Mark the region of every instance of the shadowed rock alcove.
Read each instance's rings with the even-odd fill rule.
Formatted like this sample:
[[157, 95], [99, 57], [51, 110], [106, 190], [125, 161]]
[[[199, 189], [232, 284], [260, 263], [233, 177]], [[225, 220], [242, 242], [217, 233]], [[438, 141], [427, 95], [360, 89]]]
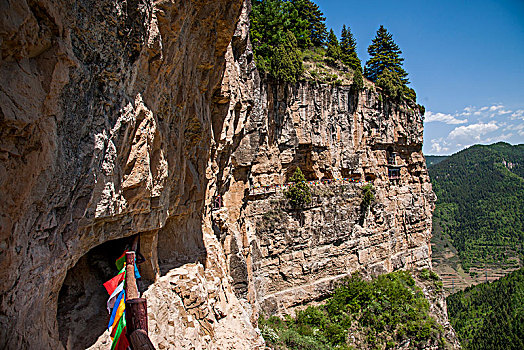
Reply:
[[115, 276], [118, 271], [114, 263], [131, 242], [132, 238], [123, 238], [106, 242], [92, 249], [78, 260], [75, 266], [68, 271], [59, 294], [58, 303], [57, 318], [60, 340], [65, 349], [84, 349], [94, 344], [106, 329], [109, 317], [106, 307], [108, 296], [103, 283]]
[[173, 217], [168, 219], [165, 226], [159, 230], [158, 237], [158, 258], [160, 269], [160, 274], [163, 276], [170, 270], [181, 266], [188, 263], [192, 263], [201, 262], [205, 267], [207, 253], [204, 245], [202, 231], [200, 214], [191, 214], [195, 217], [188, 218], [180, 217]]

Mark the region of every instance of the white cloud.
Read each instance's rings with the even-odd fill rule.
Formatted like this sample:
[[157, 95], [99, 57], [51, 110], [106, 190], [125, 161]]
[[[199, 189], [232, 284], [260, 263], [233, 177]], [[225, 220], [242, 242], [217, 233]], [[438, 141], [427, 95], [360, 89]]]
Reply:
[[481, 122], [476, 124], [472, 124], [467, 126], [461, 126], [456, 128], [449, 133], [448, 137], [451, 139], [472, 139], [476, 141], [480, 141], [482, 136], [486, 134], [497, 130], [500, 127], [493, 121], [488, 123], [483, 123]]
[[429, 124], [425, 131], [426, 143], [423, 147], [428, 150], [428, 154], [451, 154], [474, 144], [488, 144], [499, 141], [504, 141], [512, 143], [524, 143], [524, 106], [515, 106], [516, 108], [509, 108], [501, 103], [496, 103], [485, 106], [468, 106], [453, 113], [443, 113], [427, 112], [425, 121], [429, 123], [434, 122], [439, 122], [443, 124]]
[[524, 120], [524, 109], [520, 109], [511, 114], [511, 118], [512, 120], [516, 120], [519, 119]]
[[510, 128], [511, 127], [508, 127], [504, 130], [511, 130], [516, 131], [519, 136], [524, 136], [524, 123], [522, 123], [517, 125], [516, 125]]
[[506, 141], [513, 137], [515, 135], [512, 133], [506, 133], [508, 134], [503, 134], [497, 135], [493, 137], [488, 138], [482, 141], [484, 143], [492, 143], [500, 141]]
[[428, 111], [425, 114], [425, 121], [426, 123], [433, 122], [442, 122], [446, 124], [463, 124], [467, 122], [467, 119], [458, 119], [454, 116], [449, 114], [439, 113], [435, 113]]
[[432, 139], [431, 142], [431, 150], [434, 154], [438, 154], [449, 151], [449, 147], [446, 147], [445, 143], [442, 138], [438, 138], [440, 139]]

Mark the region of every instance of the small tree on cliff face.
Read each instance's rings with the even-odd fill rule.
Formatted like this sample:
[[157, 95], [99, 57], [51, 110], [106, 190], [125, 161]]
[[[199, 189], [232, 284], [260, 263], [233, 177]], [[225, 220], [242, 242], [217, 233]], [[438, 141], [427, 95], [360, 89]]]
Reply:
[[368, 209], [375, 200], [375, 190], [372, 184], [366, 184], [366, 185], [362, 187], [362, 200], [360, 206], [361, 211], [359, 221], [359, 225], [363, 225], [364, 224]]
[[284, 192], [285, 196], [288, 198], [289, 202], [293, 208], [302, 208], [311, 202], [311, 191], [308, 185], [307, 185], [305, 177], [298, 166], [290, 180], [294, 184], [290, 186], [288, 190]]
[[364, 86], [364, 83], [362, 75], [361, 70], [358, 69], [354, 71], [353, 80], [353, 84], [352, 82], [351, 88], [354, 93], [357, 93], [363, 90]]
[[375, 199], [375, 190], [372, 184], [368, 184], [362, 187], [362, 207], [366, 209], [372, 204]]

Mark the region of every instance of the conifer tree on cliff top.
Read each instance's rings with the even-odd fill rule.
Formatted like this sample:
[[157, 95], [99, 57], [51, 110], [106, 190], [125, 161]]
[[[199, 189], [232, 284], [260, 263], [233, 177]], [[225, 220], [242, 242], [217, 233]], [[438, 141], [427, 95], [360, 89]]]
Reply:
[[336, 60], [340, 59], [341, 57], [341, 51], [340, 44], [337, 37], [334, 32], [332, 28], [328, 34], [327, 41], [327, 48], [326, 55]]
[[309, 34], [310, 40], [312, 45], [316, 47], [322, 46], [325, 42], [327, 35], [327, 29], [325, 23], [326, 18], [324, 17], [322, 12], [317, 5], [313, 2], [309, 0], [291, 0], [291, 2], [302, 18], [309, 23]]
[[398, 46], [393, 40], [392, 35], [381, 25], [377, 32], [376, 37], [372, 40], [372, 44], [368, 48], [368, 52], [371, 58], [366, 62], [364, 74], [367, 78], [374, 82], [376, 82], [380, 77], [383, 71], [387, 69], [395, 74], [403, 84], [409, 84], [408, 75], [402, 66], [404, 59], [400, 56], [402, 52]]
[[341, 50], [341, 58], [342, 62], [351, 68], [355, 70], [362, 70], [361, 62], [357, 55], [356, 50], [356, 40], [351, 32], [350, 28], [343, 25], [341, 36], [340, 46]]

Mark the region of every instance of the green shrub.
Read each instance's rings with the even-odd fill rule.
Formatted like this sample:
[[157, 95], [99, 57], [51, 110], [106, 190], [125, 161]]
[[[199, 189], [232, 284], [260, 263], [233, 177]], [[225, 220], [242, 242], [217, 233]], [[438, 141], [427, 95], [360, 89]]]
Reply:
[[305, 325], [314, 326], [319, 328], [324, 326], [327, 322], [326, 315], [320, 309], [316, 307], [309, 306], [304, 310], [302, 310], [297, 313], [296, 319], [296, 323]]
[[423, 105], [419, 104], [417, 106], [420, 114], [423, 116], [425, 113], [425, 107]]
[[402, 81], [398, 74], [394, 71], [387, 68], [382, 71], [382, 73], [377, 77], [376, 85], [381, 88], [383, 93], [393, 99], [398, 100], [402, 97], [402, 93], [404, 88]]
[[358, 69], [354, 71], [353, 80], [351, 87], [352, 90], [357, 93], [363, 90], [364, 86], [364, 83], [362, 73], [360, 69]]
[[416, 94], [415, 90], [405, 85], [403, 85], [403, 96], [404, 100], [411, 101], [414, 103], [416, 102]]
[[[380, 276], [371, 281], [366, 281], [356, 273], [339, 285], [323, 305], [317, 306], [310, 306], [306, 309], [298, 312], [295, 318], [287, 316], [286, 321], [276, 322], [272, 318], [260, 321], [260, 327], [272, 326], [278, 337], [265, 330], [261, 333], [270, 335], [270, 339], [264, 338], [276, 348], [285, 349], [351, 349], [348, 331], [363, 340], [362, 348], [391, 348], [409, 339], [412, 345], [410, 348], [423, 348], [430, 339], [444, 345], [442, 335], [444, 329], [429, 315], [429, 303], [409, 272], [399, 271], [390, 274]], [[428, 278], [432, 278], [428, 271]]]
[[311, 202], [311, 191], [306, 181], [305, 177], [298, 166], [289, 181], [294, 183], [283, 193], [288, 199], [291, 206], [296, 209], [298, 208], [302, 208]]
[[279, 80], [286, 82], [296, 82], [303, 72], [302, 60], [301, 53], [298, 47], [296, 39], [292, 32], [286, 32], [284, 41], [275, 48], [273, 55], [270, 59], [270, 73]]
[[362, 187], [362, 207], [367, 208], [374, 202], [375, 198], [375, 190], [372, 184], [367, 184]]
[[420, 271], [419, 275], [422, 279], [427, 280], [431, 280], [436, 281], [440, 280], [440, 278], [437, 273], [432, 270], [425, 268]]

